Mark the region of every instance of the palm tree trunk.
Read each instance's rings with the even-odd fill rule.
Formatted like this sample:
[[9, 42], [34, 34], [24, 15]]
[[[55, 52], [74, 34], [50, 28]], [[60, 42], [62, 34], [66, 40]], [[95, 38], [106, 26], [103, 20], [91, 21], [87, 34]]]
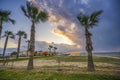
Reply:
[[55, 54], [55, 48], [54, 50], [54, 56]]
[[49, 50], [49, 55], [51, 55], [51, 47]]
[[3, 53], [3, 58], [5, 56], [6, 46], [7, 48], [8, 37], [10, 36], [7, 36], [5, 41]]
[[85, 27], [85, 31], [86, 35], [85, 33], [86, 37], [86, 49], [88, 53], [88, 71], [95, 71], [94, 66], [92, 55], [92, 50], [93, 50], [91, 38], [91, 34], [88, 29], [89, 28]]
[[35, 26], [34, 22], [32, 22], [31, 31], [30, 44], [30, 53], [29, 60], [27, 68], [27, 70], [32, 70], [33, 68], [33, 55], [35, 47], [34, 44], [35, 46], [34, 42], [35, 44]]
[[50, 48], [50, 52], [51, 54], [51, 50]]
[[16, 60], [19, 56], [20, 48], [21, 40], [21, 36], [19, 36], [18, 46], [17, 51]]
[[0, 38], [1, 40], [2, 28], [2, 20], [0, 23]]
[[30, 46], [30, 42], [28, 40], [28, 44], [27, 53], [27, 57], [28, 55]]
[[56, 52], [54, 48], [54, 55], [56, 55]]

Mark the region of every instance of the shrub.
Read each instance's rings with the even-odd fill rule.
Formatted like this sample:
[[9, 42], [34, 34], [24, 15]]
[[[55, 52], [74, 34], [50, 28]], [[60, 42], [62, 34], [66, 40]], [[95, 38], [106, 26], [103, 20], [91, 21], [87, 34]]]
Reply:
[[10, 54], [11, 57], [12, 55], [12, 57], [17, 55], [17, 53], [18, 52], [14, 51]]

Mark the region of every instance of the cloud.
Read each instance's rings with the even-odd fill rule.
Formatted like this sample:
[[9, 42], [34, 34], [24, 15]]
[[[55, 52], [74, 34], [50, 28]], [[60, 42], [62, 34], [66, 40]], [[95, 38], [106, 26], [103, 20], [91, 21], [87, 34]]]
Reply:
[[39, 11], [44, 11], [44, 10], [40, 4], [35, 0], [27, 0], [27, 1], [32, 3], [33, 5], [39, 9]]
[[89, 0], [81, 0], [81, 4], [83, 4], [87, 5], [89, 2]]
[[[120, 38], [118, 38], [120, 33], [119, 34], [119, 29], [118, 24], [119, 26], [119, 20], [117, 18], [120, 11], [118, 11], [119, 6], [117, 1], [108, 0], [104, 1], [98, 0], [93, 1], [91, 0], [57, 0], [38, 0], [38, 3], [37, 0], [33, 0], [35, 1], [44, 9], [49, 12], [49, 22], [53, 25], [58, 26], [53, 30], [52, 31], [53, 33], [59, 36], [64, 37], [68, 39], [74, 44], [81, 46], [82, 50], [84, 50], [85, 45], [84, 28], [81, 27], [79, 22], [78, 21], [76, 17], [80, 12], [90, 14], [94, 11], [100, 10], [102, 9], [104, 11], [102, 15], [101, 16], [100, 23], [98, 24], [98, 28], [94, 28], [94, 30], [91, 30], [91, 33], [93, 33], [92, 41], [95, 43], [93, 45], [95, 49], [93, 50], [103, 50], [101, 49], [109, 50], [113, 48], [114, 45], [116, 48], [120, 48], [119, 43]], [[113, 31], [111, 35], [109, 37], [109, 33], [107, 33], [111, 30]], [[99, 38], [97, 37], [101, 37], [104, 39], [102, 40]], [[115, 12], [113, 13], [117, 15], [110, 14], [110, 13]], [[112, 41], [114, 38], [114, 42]], [[115, 48], [114, 50], [116, 50]], [[108, 4], [110, 5], [107, 5]]]
[[[64, 53], [74, 51], [79, 51], [82, 49], [78, 48], [80, 47], [75, 45], [61, 44], [55, 44], [54, 46], [58, 48], [57, 51], [58, 52]], [[49, 45], [50, 45], [52, 44], [44, 41], [36, 41], [35, 44], [35, 51], [50, 51], [48, 49]], [[10, 53], [14, 51], [17, 51], [17, 48], [15, 47], [10, 47], [6, 49], [6, 54]], [[26, 45], [24, 40], [23, 44], [24, 42], [24, 45], [21, 45], [20, 50], [21, 51], [27, 50], [27, 43]], [[0, 48], [0, 53], [2, 53], [3, 49], [4, 48]], [[13, 42], [14, 42], [14, 41], [13, 40]]]
[[[7, 48], [16, 48], [17, 46], [17, 41], [13, 40], [14, 39], [9, 39], [8, 43], [7, 44]], [[5, 43], [5, 39], [7, 38], [2, 38], [0, 41], [0, 48], [3, 48]]]
[[[36, 6], [37, 6], [41, 5], [42, 7], [42, 9], [47, 10], [47, 11], [49, 14], [49, 22], [53, 25], [58, 26], [53, 30], [52, 31], [53, 33], [59, 36], [63, 37], [67, 39], [69, 39], [69, 41], [70, 41], [72, 45], [80, 46], [81, 49], [83, 44], [83, 39], [82, 34], [81, 34], [83, 30], [78, 26], [79, 22], [77, 22], [77, 18], [74, 16], [77, 16], [77, 13], [76, 14], [77, 10], [81, 11], [80, 10], [84, 11], [84, 10], [79, 8], [75, 9], [74, 9], [75, 11], [73, 12], [73, 8], [77, 5], [74, 5], [76, 4], [78, 5], [79, 4], [75, 2], [79, 2], [80, 4], [80, 1], [76, 0], [72, 1], [74, 0], [71, 0], [70, 2], [63, 0], [55, 1], [57, 0], [51, 0], [53, 1], [47, 0], [39, 0], [39, 2], [38, 2], [35, 0], [32, 1], [32, 0], [30, 1]], [[65, 3], [69, 3], [68, 5]], [[34, 4], [37, 3], [39, 4]], [[76, 15], [74, 15], [75, 13]], [[74, 6], [71, 6], [72, 5]]]
[[59, 36], [65, 37], [69, 39], [70, 41], [71, 39], [71, 44], [73, 45], [77, 45], [81, 44], [81, 41], [82, 43], [79, 33], [78, 35], [79, 31], [78, 33], [74, 23], [70, 23], [72, 24], [68, 27], [70, 28], [66, 28], [63, 26], [58, 26], [55, 30], [54, 28], [53, 33], [58, 35]]
[[[66, 52], [75, 51], [80, 51], [80, 48], [79, 47], [75, 45], [61, 44], [54, 44], [55, 47], [56, 45], [57, 49], [58, 47], [57, 52], [64, 52], [62, 53]], [[35, 42], [36, 48], [36, 50], [39, 51], [40, 50], [45, 51], [49, 51], [48, 48], [50, 44], [51, 46], [51, 43], [48, 43], [44, 41], [37, 41]]]

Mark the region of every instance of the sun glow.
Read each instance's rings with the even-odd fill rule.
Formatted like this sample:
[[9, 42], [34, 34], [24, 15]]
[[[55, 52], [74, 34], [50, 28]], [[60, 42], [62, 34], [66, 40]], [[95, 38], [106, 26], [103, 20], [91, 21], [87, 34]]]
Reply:
[[[58, 30], [55, 30], [51, 32], [58, 36], [62, 38], [66, 44], [73, 45], [75, 44], [69, 39], [69, 38], [64, 35], [63, 34], [62, 32]], [[64, 42], [59, 41], [62, 43]]]
[[76, 46], [78, 49], [82, 47], [80, 45], [76, 45]]

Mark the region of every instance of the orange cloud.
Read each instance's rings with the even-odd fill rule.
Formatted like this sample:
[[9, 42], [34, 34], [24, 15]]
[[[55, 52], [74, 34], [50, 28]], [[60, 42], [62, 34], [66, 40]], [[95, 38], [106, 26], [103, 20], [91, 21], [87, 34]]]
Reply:
[[55, 29], [57, 30], [54, 30], [51, 32], [58, 36], [62, 37], [68, 41], [68, 44], [72, 45], [76, 44], [70, 39], [68, 39], [70, 38], [65, 35], [64, 34], [62, 31]]
[[[80, 44], [79, 45], [78, 40], [80, 42], [81, 41], [80, 38], [81, 37], [79, 37], [76, 35], [75, 35], [74, 31], [70, 31], [65, 29], [65, 31], [63, 27], [63, 31], [61, 28], [60, 30], [58, 26], [56, 30], [55, 28], [52, 32], [53, 33], [56, 35], [60, 36], [68, 40], [68, 43], [72, 44], [70, 45], [75, 45], [76, 48], [82, 48]], [[74, 25], [73, 24], [71, 28], [73, 28]]]
[[[51, 32], [58, 36], [60, 36], [65, 39], [66, 39], [69, 44], [77, 46], [75, 47], [78, 48], [82, 48], [81, 45], [83, 46], [84, 42], [82, 41], [84, 41], [81, 33], [83, 31], [79, 28], [78, 27], [77, 21], [74, 21], [77, 19], [73, 17], [72, 14], [65, 11], [62, 12], [60, 11], [64, 9], [62, 8], [61, 9], [62, 5], [61, 7], [62, 3], [61, 1], [60, 4], [61, 8], [60, 6], [60, 8], [54, 6], [50, 4], [52, 2], [50, 1], [51, 2], [44, 0], [43, 0], [43, 4], [39, 3], [35, 0], [33, 0], [33, 3], [32, 0], [29, 0], [35, 5], [39, 5], [37, 6], [36, 7], [40, 6], [39, 7], [39, 9], [44, 8], [42, 9], [46, 9], [47, 13], [48, 11], [49, 17], [48, 21], [52, 24], [56, 26], [56, 29], [55, 29]], [[56, 5], [58, 1], [58, 5], [59, 4], [58, 0], [57, 2], [56, 0]], [[34, 4], [37, 3], [39, 4]], [[53, 2], [54, 4], [54, 1]]]

